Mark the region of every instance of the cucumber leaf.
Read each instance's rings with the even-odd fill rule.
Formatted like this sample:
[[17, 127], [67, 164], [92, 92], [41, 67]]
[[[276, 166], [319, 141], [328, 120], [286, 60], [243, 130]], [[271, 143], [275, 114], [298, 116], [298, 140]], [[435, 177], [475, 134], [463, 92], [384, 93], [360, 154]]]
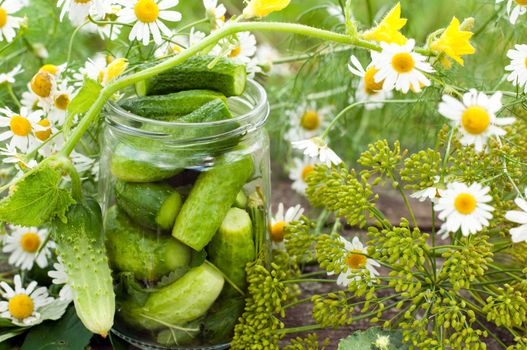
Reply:
[[69, 190], [60, 187], [62, 179], [62, 173], [60, 169], [55, 169], [47, 164], [41, 164], [38, 168], [27, 173], [12, 186], [9, 195], [0, 201], [0, 221], [23, 226], [39, 226], [58, 216], [62, 221], [66, 220], [65, 213], [69, 206], [75, 203]]
[[63, 131], [66, 136], [68, 135], [74, 122], [75, 117], [88, 111], [89, 109], [94, 103], [98, 97], [100, 92], [102, 89], [102, 85], [96, 81], [87, 77], [86, 76], [83, 86], [72, 100], [68, 106], [67, 115], [65, 121], [63, 125]]
[[62, 319], [51, 322], [46, 322], [38, 326], [32, 328], [28, 334], [20, 350], [73, 350], [84, 349], [88, 344], [93, 334], [86, 329], [76, 315], [74, 307], [70, 307]]
[[[408, 349], [408, 345], [405, 345], [402, 341], [402, 333], [395, 330], [390, 330], [386, 331], [377, 327], [373, 327], [364, 331], [357, 331], [340, 341], [338, 346], [338, 350], [404, 350]], [[380, 337], [388, 337], [388, 341], [389, 345], [380, 347], [376, 345], [382, 343], [378, 341]]]

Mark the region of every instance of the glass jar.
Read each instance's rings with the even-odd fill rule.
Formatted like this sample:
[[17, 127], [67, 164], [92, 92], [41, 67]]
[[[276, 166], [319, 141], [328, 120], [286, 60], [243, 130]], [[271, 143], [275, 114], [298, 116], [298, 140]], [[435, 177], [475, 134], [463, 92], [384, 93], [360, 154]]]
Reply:
[[233, 119], [205, 123], [168, 122], [144, 118], [127, 112], [114, 102], [109, 102], [104, 111], [105, 121], [101, 163], [100, 190], [104, 219], [107, 250], [114, 275], [117, 309], [113, 333], [142, 349], [227, 349], [237, 320], [243, 310], [246, 285], [245, 266], [259, 255], [268, 256], [268, 221], [270, 189], [269, 142], [264, 126], [269, 110], [265, 90], [254, 81], [248, 81], [245, 94], [227, 100]]

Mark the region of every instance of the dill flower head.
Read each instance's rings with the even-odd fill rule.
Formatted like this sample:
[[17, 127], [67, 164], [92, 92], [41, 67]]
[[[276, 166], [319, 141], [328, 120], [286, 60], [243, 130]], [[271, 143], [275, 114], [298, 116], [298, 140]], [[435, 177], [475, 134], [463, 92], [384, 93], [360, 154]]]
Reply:
[[394, 43], [400, 45], [404, 45], [408, 39], [398, 31], [405, 26], [407, 19], [401, 18], [401, 8], [400, 3], [396, 4], [377, 26], [369, 30], [362, 34], [362, 37], [367, 40], [371, 40], [379, 42]]
[[460, 27], [461, 25], [459, 20], [455, 17], [454, 17], [449, 25], [442, 34], [441, 36], [431, 43], [430, 48], [435, 51], [440, 53], [444, 53], [461, 65], [465, 64], [461, 56], [473, 54], [475, 53], [475, 48], [470, 43], [470, 39], [473, 35], [473, 33], [469, 31], [463, 31]]

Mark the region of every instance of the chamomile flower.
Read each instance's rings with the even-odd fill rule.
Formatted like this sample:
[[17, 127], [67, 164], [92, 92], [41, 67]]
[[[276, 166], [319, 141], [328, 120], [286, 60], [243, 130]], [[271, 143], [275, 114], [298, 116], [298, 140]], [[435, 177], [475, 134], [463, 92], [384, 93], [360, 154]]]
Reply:
[[[358, 237], [354, 237], [351, 242], [340, 236], [339, 240], [343, 243], [346, 254], [340, 263], [343, 267], [341, 272], [338, 277], [337, 284], [344, 287], [349, 285], [350, 281], [361, 279], [361, 274], [367, 270], [372, 278], [374, 278], [379, 275], [379, 273], [376, 268], [381, 266], [377, 261], [366, 256], [367, 252], [367, 247], [363, 245]], [[328, 275], [334, 275], [334, 272], [330, 271]]]
[[507, 12], [511, 24], [515, 24], [520, 16], [525, 14], [527, 11], [527, 0], [496, 0], [496, 3], [500, 3], [504, 1], [507, 1]]
[[47, 71], [42, 69], [36, 74], [35, 74], [28, 85], [30, 91], [34, 93], [39, 101], [37, 105], [47, 111], [50, 109], [53, 103], [53, 96], [55, 92], [57, 84], [55, 76]]
[[489, 225], [489, 220], [493, 217], [492, 212], [495, 209], [487, 203], [491, 202], [493, 198], [489, 195], [490, 187], [483, 187], [478, 183], [474, 183], [469, 186], [463, 183], [454, 182], [448, 184], [446, 189], [442, 192], [442, 196], [438, 200], [434, 207], [438, 213], [438, 217], [445, 222], [445, 227], [447, 232], [456, 232], [460, 229], [464, 236], [477, 233], [485, 227]]
[[17, 147], [21, 152], [25, 152], [33, 146], [35, 141], [33, 132], [45, 131], [48, 128], [39, 124], [41, 118], [44, 114], [43, 110], [30, 111], [23, 107], [22, 107], [19, 114], [7, 108], [0, 108], [0, 128], [9, 128], [9, 130], [0, 133], [0, 142], [11, 138], [10, 145]]
[[73, 78], [78, 82], [74, 86], [82, 86], [85, 76], [93, 80], [101, 82], [104, 75], [104, 72], [109, 61], [108, 56], [99, 53], [93, 58], [88, 58], [83, 67], [80, 68], [79, 71], [73, 74]]
[[[522, 241], [527, 242], [527, 201], [523, 198], [518, 197], [515, 200], [516, 205], [522, 210], [515, 210], [509, 211], [505, 214], [505, 218], [510, 221], [515, 223], [520, 224], [520, 226], [510, 229], [511, 238], [514, 243], [517, 243]], [[527, 187], [525, 190], [525, 196], [527, 199]]]
[[53, 99], [53, 107], [48, 114], [48, 118], [53, 124], [58, 126], [62, 126], [65, 120], [67, 113], [67, 109], [70, 103], [73, 98], [75, 93], [75, 89], [73, 86], [69, 85], [67, 81], [63, 81], [54, 94]]
[[224, 24], [225, 20], [226, 9], [223, 4], [218, 4], [218, 0], [203, 0], [203, 4], [205, 8], [207, 17], [210, 21], [213, 27], [216, 28], [220, 27]]
[[177, 54], [189, 47], [194, 45], [206, 37], [206, 34], [202, 32], [197, 30], [193, 27], [188, 35], [175, 33], [169, 38], [171, 39], [166, 41], [158, 47], [154, 53], [155, 58], [161, 58]]
[[306, 158], [293, 158], [293, 165], [289, 171], [289, 178], [293, 181], [292, 188], [298, 193], [305, 196], [305, 191], [307, 187], [307, 177], [314, 169], [315, 164], [312, 159]]
[[[107, 39], [112, 40], [117, 40], [121, 32], [121, 25], [115, 24], [98, 24], [91, 22], [84, 24], [81, 30], [86, 32], [93, 33], [97, 33], [103, 40]], [[92, 7], [90, 10], [90, 16], [102, 22], [113, 22], [117, 20], [119, 12], [122, 8], [119, 4], [103, 3], [104, 9], [104, 16], [99, 17], [96, 7]]]
[[371, 40], [379, 42], [392, 43], [400, 45], [404, 45], [407, 41], [407, 38], [399, 32], [405, 25], [407, 23], [407, 19], [401, 18], [401, 8], [400, 3], [397, 3], [376, 27], [369, 30], [362, 34], [362, 37], [367, 40]]
[[61, 22], [67, 12], [71, 22], [75, 25], [81, 25], [86, 19], [90, 14], [91, 11], [95, 10], [98, 16], [104, 16], [104, 0], [58, 0], [57, 7], [62, 7], [60, 18]]
[[21, 105], [27, 109], [27, 110], [32, 111], [36, 110], [40, 107], [38, 105], [39, 101], [38, 97], [33, 93], [30, 91], [26, 91], [22, 93]]
[[7, 83], [7, 84], [11, 84], [15, 83], [15, 76], [23, 72], [22, 67], [21, 65], [18, 65], [10, 71], [5, 73], [0, 73], [0, 84]]
[[269, 71], [270, 69], [271, 72], [281, 76], [285, 76], [291, 73], [290, 66], [287, 64], [274, 64], [272, 63], [280, 57], [279, 52], [272, 46], [268, 44], [264, 43], [258, 46], [255, 58], [259, 66], [263, 66], [267, 68], [263, 70]]
[[289, 208], [284, 212], [284, 207], [283, 203], [279, 203], [277, 213], [271, 218], [271, 239], [275, 248], [282, 249], [284, 248], [284, 230], [285, 226], [291, 222], [299, 220], [305, 210], [299, 205], [294, 206]]
[[15, 30], [20, 28], [20, 24], [24, 21], [22, 18], [13, 16], [11, 15], [17, 12], [23, 7], [23, 3], [18, 0], [6, 0], [0, 3], [0, 42], [5, 40], [9, 43], [15, 38], [16, 34]]
[[314, 137], [306, 140], [296, 141], [292, 142], [293, 147], [302, 151], [307, 156], [313, 158], [317, 158], [323, 163], [330, 167], [334, 164], [335, 166], [343, 162], [338, 156], [320, 137]]
[[257, 48], [257, 44], [255, 36], [249, 32], [241, 32], [236, 34], [236, 38], [235, 43], [229, 46], [229, 50], [227, 54], [228, 57], [238, 63], [246, 64], [251, 61], [252, 57], [256, 54]]
[[498, 118], [496, 115], [502, 107], [501, 99], [502, 95], [499, 91], [490, 97], [483, 93], [472, 89], [468, 93], [464, 94], [462, 102], [448, 95], [443, 95], [443, 100], [439, 105], [439, 113], [452, 121], [452, 126], [460, 128], [461, 134], [460, 143], [466, 146], [470, 145], [474, 145], [476, 152], [482, 152], [490, 136], [502, 136], [507, 133], [501, 126], [512, 124], [516, 119], [512, 117]]
[[383, 90], [390, 91], [394, 89], [407, 93], [410, 89], [417, 93], [421, 91], [422, 87], [430, 85], [430, 80], [422, 73], [431, 73], [435, 71], [430, 64], [425, 61], [425, 57], [413, 51], [415, 44], [414, 40], [410, 39], [404, 45], [381, 43], [382, 52], [373, 56], [372, 66], [379, 71], [374, 76], [374, 82], [383, 82]]
[[60, 65], [49, 64], [45, 64], [38, 70], [40, 71], [44, 71], [49, 73], [55, 77], [56, 79], [60, 77], [61, 74], [65, 71], [67, 64], [65, 63]]
[[417, 199], [422, 202], [429, 200], [433, 203], [436, 203], [437, 201], [442, 195], [444, 188], [445, 187], [440, 184], [439, 185], [440, 177], [436, 176], [434, 180], [435, 181], [433, 186], [417, 191], [411, 194], [410, 197]]
[[56, 285], [63, 285], [59, 293], [59, 300], [70, 301], [73, 299], [73, 292], [69, 284], [69, 277], [61, 260], [59, 256], [58, 261], [52, 265], [54, 270], [48, 271], [48, 276], [52, 279], [52, 283]]
[[527, 93], [527, 45], [523, 44], [524, 45], [515, 45], [515, 49], [508, 50], [507, 55], [511, 60], [510, 64], [504, 68], [505, 70], [511, 72], [506, 79], [514, 84], [514, 85], [524, 89], [524, 92]]
[[333, 111], [333, 107], [328, 105], [319, 107], [316, 103], [313, 102], [301, 104], [294, 110], [285, 112], [289, 120], [289, 129], [284, 138], [288, 141], [297, 141], [307, 139], [318, 135], [329, 125], [330, 119], [330, 115]]
[[384, 103], [375, 101], [381, 101], [393, 98], [393, 92], [383, 90], [383, 85], [384, 81], [376, 82], [374, 78], [378, 71], [371, 63], [365, 70], [358, 59], [353, 54], [350, 59], [351, 63], [348, 67], [353, 74], [362, 77], [357, 87], [355, 95], [355, 100], [359, 102], [366, 101], [371, 101], [365, 105], [365, 109], [370, 110], [382, 108]]
[[[41, 268], [44, 268], [48, 266], [48, 260], [52, 254], [51, 250], [55, 248], [54, 242], [50, 241], [46, 241], [48, 237], [48, 230], [44, 229], [39, 229], [35, 227], [29, 227], [12, 226], [12, 233], [5, 235], [2, 252], [10, 254], [8, 261], [11, 265], [21, 268], [23, 270], [30, 270], [35, 263]], [[46, 244], [42, 246], [45, 242]]]
[[22, 176], [24, 173], [38, 165], [37, 161], [33, 159], [28, 161], [26, 155], [19, 153], [15, 147], [8, 144], [5, 148], [0, 148], [0, 155], [3, 157], [2, 162], [9, 165], [14, 165], [18, 172], [14, 175], [13, 179], [16, 179]]
[[35, 325], [41, 323], [44, 319], [41, 314], [42, 308], [50, 304], [55, 300], [48, 294], [46, 287], [41, 287], [37, 288], [37, 282], [33, 281], [25, 288], [23, 288], [20, 275], [14, 276], [14, 289], [4, 281], [0, 282], [0, 293], [5, 300], [0, 301], [0, 317], [11, 320], [15, 325], [25, 327]]
[[148, 45], [150, 40], [150, 35], [152, 35], [154, 42], [159, 45], [163, 43], [162, 33], [167, 36], [172, 36], [170, 29], [160, 20], [165, 20], [171, 22], [175, 22], [180, 21], [182, 17], [180, 12], [167, 10], [178, 5], [179, 0], [132, 0], [126, 3], [123, 3], [124, 7], [119, 13], [118, 22], [130, 24], [134, 23], [129, 35], [129, 41], [137, 40], [142, 42], [144, 46]]
[[455, 17], [454, 17], [448, 27], [444, 31], [439, 38], [435, 40], [431, 43], [430, 48], [436, 52], [440, 53], [444, 53], [462, 66], [464, 62], [461, 56], [466, 55], [470, 55], [475, 53], [475, 48], [470, 43], [470, 39], [473, 35], [473, 33], [469, 31], [464, 31], [460, 29], [461, 25], [460, 21]]

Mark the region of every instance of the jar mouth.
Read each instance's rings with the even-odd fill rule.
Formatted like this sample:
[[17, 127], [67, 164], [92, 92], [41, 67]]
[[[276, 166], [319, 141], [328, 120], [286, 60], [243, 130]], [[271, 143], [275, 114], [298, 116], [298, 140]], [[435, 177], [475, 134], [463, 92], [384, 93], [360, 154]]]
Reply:
[[135, 132], [151, 135], [159, 133], [155, 132], [142, 130], [140, 126], [147, 125], [162, 128], [167, 130], [178, 129], [216, 128], [220, 129], [225, 126], [234, 125], [240, 125], [238, 129], [242, 128], [246, 131], [251, 128], [257, 128], [262, 126], [265, 122], [269, 113], [269, 106], [265, 89], [258, 83], [252, 79], [248, 79], [244, 93], [242, 95], [229, 97], [227, 101], [229, 105], [234, 104], [244, 105], [247, 110], [242, 113], [235, 113], [234, 117], [229, 119], [207, 122], [198, 122], [194, 123], [171, 121], [167, 121], [148, 118], [132, 113], [119, 106], [118, 101], [109, 101], [105, 107], [107, 120], [112, 126], [120, 128], [131, 129], [136, 129]]

